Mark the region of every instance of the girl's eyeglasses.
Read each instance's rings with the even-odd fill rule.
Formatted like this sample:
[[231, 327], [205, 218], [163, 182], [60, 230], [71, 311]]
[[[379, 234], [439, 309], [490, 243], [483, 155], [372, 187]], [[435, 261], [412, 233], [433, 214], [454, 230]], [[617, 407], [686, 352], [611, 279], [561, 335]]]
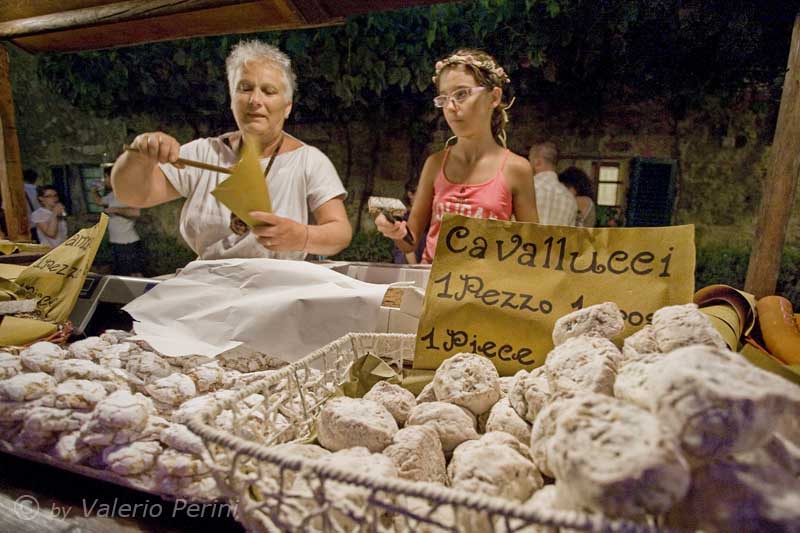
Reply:
[[440, 108], [446, 107], [451, 99], [458, 104], [463, 103], [472, 93], [487, 89], [483, 86], [477, 86], [479, 87], [461, 88], [456, 90], [450, 95], [440, 95], [434, 98], [433, 101], [435, 107]]

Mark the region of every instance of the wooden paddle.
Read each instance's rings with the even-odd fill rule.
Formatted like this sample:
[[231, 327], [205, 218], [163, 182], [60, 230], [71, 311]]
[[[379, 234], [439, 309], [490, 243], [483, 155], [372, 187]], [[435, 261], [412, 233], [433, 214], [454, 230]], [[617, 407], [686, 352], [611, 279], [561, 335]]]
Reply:
[[[173, 164], [193, 167], [217, 172], [229, 174], [233, 173], [233, 169], [213, 165], [197, 161], [182, 158], [178, 158]], [[127, 151], [138, 152], [140, 151], [125, 143], [122, 148]]]

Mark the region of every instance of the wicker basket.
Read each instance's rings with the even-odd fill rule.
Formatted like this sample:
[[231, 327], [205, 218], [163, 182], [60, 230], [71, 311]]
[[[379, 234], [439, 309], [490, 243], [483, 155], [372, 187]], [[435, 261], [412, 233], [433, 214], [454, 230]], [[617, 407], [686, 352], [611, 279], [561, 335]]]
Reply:
[[[203, 439], [208, 449], [210, 466], [221, 491], [237, 508], [237, 517], [250, 531], [330, 531], [455, 532], [460, 531], [539, 532], [560, 530], [645, 532], [659, 530], [654, 526], [609, 519], [601, 515], [535, 509], [502, 499], [472, 494], [431, 484], [369, 476], [343, 470], [280, 451], [274, 445], [290, 442], [306, 442], [314, 438], [316, 417], [325, 401], [340, 392], [339, 387], [348, 380], [350, 363], [368, 353], [379, 355], [395, 368], [413, 357], [415, 336], [394, 334], [349, 334], [271, 375], [244, 388], [231, 400], [196, 415], [187, 425]], [[219, 428], [219, 419], [226, 422], [227, 431]]]

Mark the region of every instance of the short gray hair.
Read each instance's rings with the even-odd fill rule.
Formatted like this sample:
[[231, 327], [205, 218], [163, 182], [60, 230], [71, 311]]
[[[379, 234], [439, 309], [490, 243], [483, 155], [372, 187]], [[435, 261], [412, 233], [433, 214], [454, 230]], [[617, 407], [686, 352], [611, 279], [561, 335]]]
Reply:
[[531, 159], [536, 158], [540, 158], [554, 165], [558, 162], [559, 156], [558, 148], [554, 142], [548, 141], [539, 143], [533, 145], [530, 151], [530, 155]]
[[286, 91], [286, 96], [289, 101], [293, 101], [293, 95], [296, 90], [296, 76], [292, 69], [291, 61], [287, 55], [275, 46], [256, 40], [241, 41], [234, 46], [226, 60], [226, 69], [231, 99], [235, 92], [235, 77], [238, 71], [247, 63], [251, 61], [273, 65], [281, 71]]

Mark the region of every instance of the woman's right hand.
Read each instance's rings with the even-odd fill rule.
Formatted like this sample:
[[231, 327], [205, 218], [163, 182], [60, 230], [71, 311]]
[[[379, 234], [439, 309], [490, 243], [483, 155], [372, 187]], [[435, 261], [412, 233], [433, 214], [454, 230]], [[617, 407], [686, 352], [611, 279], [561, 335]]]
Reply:
[[393, 240], [402, 240], [408, 232], [407, 226], [405, 221], [396, 221], [391, 224], [381, 212], [375, 219], [376, 226], [380, 233]]
[[173, 137], [163, 132], [149, 132], [138, 135], [129, 146], [138, 152], [160, 163], [174, 163], [179, 157], [180, 143]]

